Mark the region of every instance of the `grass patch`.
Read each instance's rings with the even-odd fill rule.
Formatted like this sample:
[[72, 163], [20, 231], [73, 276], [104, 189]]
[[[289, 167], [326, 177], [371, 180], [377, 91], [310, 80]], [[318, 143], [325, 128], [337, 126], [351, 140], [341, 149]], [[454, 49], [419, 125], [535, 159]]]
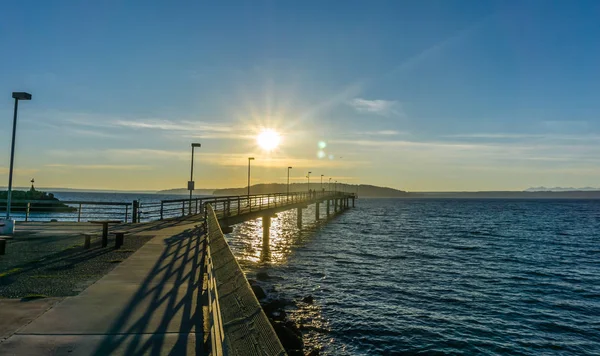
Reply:
[[23, 269], [21, 268], [14, 268], [2, 273], [0, 273], [0, 278], [6, 277], [12, 274], [15, 274], [21, 271]]
[[29, 294], [20, 299], [23, 301], [27, 301], [37, 299], [46, 298], [49, 296], [42, 294]]
[[109, 263], [119, 263], [124, 261], [121, 259], [117, 259], [109, 261]]
[[128, 253], [135, 252], [135, 250], [131, 249], [124, 249], [120, 250], [115, 250], [115, 252], [122, 253]]

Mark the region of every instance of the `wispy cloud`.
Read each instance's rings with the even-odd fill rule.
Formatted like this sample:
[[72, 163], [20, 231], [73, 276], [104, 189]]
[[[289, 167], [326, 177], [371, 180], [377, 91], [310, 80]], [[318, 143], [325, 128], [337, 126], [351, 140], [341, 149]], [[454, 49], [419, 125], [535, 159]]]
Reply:
[[379, 100], [371, 100], [360, 98], [353, 98], [349, 103], [356, 111], [366, 113], [371, 113], [384, 116], [397, 115], [401, 115], [400, 106], [397, 101]]
[[134, 165], [124, 164], [120, 165], [98, 164], [87, 165], [85, 164], [48, 164], [44, 167], [53, 168], [61, 168], [78, 169], [101, 170], [137, 170], [135, 171], [144, 170], [150, 170], [154, 168], [153, 166], [145, 165]]

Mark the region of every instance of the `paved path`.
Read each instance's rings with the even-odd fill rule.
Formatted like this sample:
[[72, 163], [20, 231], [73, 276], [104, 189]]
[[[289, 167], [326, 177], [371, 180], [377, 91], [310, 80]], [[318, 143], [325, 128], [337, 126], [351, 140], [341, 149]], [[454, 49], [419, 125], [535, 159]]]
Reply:
[[163, 221], [131, 226], [132, 233], [156, 236], [129, 258], [77, 296], [66, 298], [0, 344], [0, 355], [200, 355], [204, 354], [207, 317], [204, 300], [206, 293], [204, 275], [204, 238], [195, 229], [196, 222], [188, 221]]

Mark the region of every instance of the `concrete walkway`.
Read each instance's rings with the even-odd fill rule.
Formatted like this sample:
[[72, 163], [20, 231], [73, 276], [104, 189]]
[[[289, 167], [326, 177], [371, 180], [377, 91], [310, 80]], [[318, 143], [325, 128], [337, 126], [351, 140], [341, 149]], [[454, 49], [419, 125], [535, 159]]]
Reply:
[[189, 221], [165, 221], [130, 226], [132, 233], [156, 236], [109, 273], [78, 295], [66, 298], [0, 344], [0, 355], [204, 355], [206, 339], [207, 314], [204, 300], [206, 296], [204, 251], [205, 237], [200, 235], [195, 228], [196, 222]]

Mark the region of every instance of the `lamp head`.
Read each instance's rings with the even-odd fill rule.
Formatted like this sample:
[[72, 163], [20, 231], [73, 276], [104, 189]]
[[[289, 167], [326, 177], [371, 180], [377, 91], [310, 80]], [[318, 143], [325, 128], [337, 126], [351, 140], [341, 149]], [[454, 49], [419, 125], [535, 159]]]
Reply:
[[201, 144], [199, 143], [192, 143], [191, 146], [195, 148], [201, 147]]
[[13, 99], [22, 100], [31, 100], [32, 96], [30, 93], [22, 92], [14, 92], [12, 93], [12, 97]]

